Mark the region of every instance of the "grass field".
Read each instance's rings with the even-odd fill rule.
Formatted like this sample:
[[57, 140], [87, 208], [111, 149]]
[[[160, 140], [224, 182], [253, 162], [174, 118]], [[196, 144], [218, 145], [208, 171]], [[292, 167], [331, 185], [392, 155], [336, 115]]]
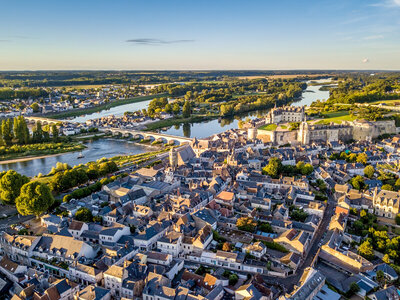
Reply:
[[150, 100], [152, 99], [166, 96], [166, 94], [159, 94], [155, 95], [140, 96], [132, 98], [119, 100], [118, 100], [105, 104], [100, 105], [93, 107], [81, 109], [76, 109], [68, 111], [67, 111], [63, 113], [51, 114], [45, 116], [47, 117], [57, 119], [64, 119], [93, 113], [112, 108], [118, 106], [127, 104], [140, 102]]
[[339, 124], [343, 121], [352, 121], [356, 119], [356, 117], [354, 116], [350, 116], [348, 111], [337, 111], [339, 112], [323, 113], [324, 117], [324, 119], [322, 119], [316, 122], [316, 124], [328, 124], [332, 122], [335, 123]]
[[258, 128], [259, 130], [274, 131], [276, 130], [277, 126], [276, 124], [267, 124], [269, 125], [264, 125]]
[[77, 89], [89, 89], [100, 88], [106, 85], [104, 84], [95, 84], [91, 85], [75, 85], [57, 86], [53, 88], [65, 88], [67, 91]]
[[280, 79], [278, 78], [286, 79], [290, 79], [302, 77], [312, 78], [316, 78], [322, 76], [332, 76], [329, 74], [297, 74], [291, 75], [287, 74], [289, 75], [275, 75], [267, 76], [268, 78], [275, 79]]

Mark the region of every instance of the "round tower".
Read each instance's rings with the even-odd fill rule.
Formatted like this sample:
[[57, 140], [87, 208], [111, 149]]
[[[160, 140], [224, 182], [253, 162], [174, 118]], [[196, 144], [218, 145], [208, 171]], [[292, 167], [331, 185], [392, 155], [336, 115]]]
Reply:
[[176, 150], [173, 148], [172, 147], [169, 153], [169, 158], [170, 166], [175, 169], [178, 165], [178, 156]]
[[301, 144], [305, 144], [305, 145], [309, 144], [310, 140], [309, 125], [306, 121], [304, 123], [303, 121], [300, 125], [298, 133], [298, 140]]
[[249, 128], [247, 133], [248, 137], [248, 140], [254, 141], [257, 137], [257, 128], [251, 127], [253, 128]]

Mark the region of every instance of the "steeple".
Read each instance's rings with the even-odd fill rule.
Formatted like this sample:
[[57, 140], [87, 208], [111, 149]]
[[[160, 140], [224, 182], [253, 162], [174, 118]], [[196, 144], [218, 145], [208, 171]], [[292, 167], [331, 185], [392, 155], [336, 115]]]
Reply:
[[174, 169], [177, 167], [178, 163], [178, 156], [176, 150], [172, 147], [169, 154], [169, 160], [171, 168]]

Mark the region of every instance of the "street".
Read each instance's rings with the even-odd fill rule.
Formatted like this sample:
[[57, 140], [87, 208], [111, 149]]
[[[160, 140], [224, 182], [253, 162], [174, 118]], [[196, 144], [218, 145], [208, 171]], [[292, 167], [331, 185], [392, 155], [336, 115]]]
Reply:
[[298, 283], [303, 272], [307, 267], [310, 267], [319, 249], [319, 243], [322, 241], [324, 233], [327, 232], [327, 228], [332, 217], [336, 206], [336, 202], [333, 197], [329, 195], [326, 209], [322, 220], [316, 232], [315, 232], [313, 240], [311, 242], [311, 246], [308, 251], [305, 258], [297, 270], [295, 274], [286, 278], [282, 278], [267, 276], [263, 276], [266, 282], [271, 283], [276, 283], [280, 284], [284, 287], [286, 292], [289, 293], [293, 290], [294, 286]]

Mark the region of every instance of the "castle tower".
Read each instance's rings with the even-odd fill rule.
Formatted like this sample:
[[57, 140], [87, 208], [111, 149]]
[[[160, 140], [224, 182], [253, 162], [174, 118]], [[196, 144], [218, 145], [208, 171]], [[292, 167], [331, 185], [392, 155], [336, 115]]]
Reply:
[[300, 125], [298, 133], [298, 137], [297, 140], [302, 144], [307, 145], [311, 142], [310, 141], [309, 124], [305, 121], [306, 122], [302, 122]]
[[257, 137], [257, 128], [249, 128], [247, 134], [248, 140], [254, 141]]
[[171, 148], [169, 155], [169, 159], [170, 165], [174, 170], [178, 165], [178, 155], [175, 149], [173, 148]]

